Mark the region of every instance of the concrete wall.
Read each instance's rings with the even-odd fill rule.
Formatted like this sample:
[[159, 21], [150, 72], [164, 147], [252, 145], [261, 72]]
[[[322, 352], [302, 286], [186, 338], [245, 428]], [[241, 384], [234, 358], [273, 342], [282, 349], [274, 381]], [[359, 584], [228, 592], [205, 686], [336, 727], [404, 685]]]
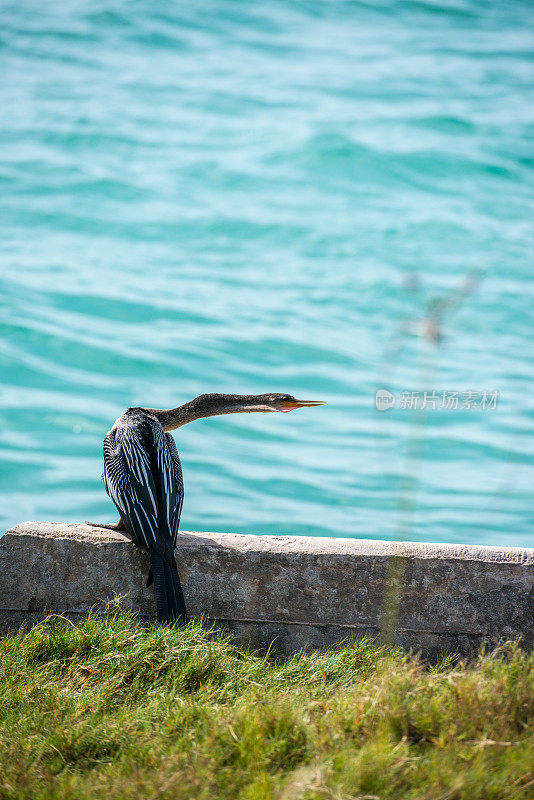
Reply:
[[[398, 610], [388, 619], [397, 642], [433, 658], [438, 651], [467, 653], [482, 642], [521, 636], [526, 647], [534, 645], [534, 549], [484, 547], [459, 545], [393, 543], [368, 540], [196, 533], [179, 534], [177, 560], [190, 615], [207, 617], [239, 638], [249, 640], [254, 646], [266, 647], [275, 639], [275, 646], [286, 653], [305, 647], [321, 647], [355, 635], [378, 636], [384, 599], [389, 593], [388, 608], [396, 611], [394, 585], [399, 585]], [[39, 620], [49, 611], [77, 617], [92, 608], [104, 609], [111, 600], [134, 608], [147, 618], [154, 615], [153, 590], [145, 587], [149, 558], [122, 535], [79, 524], [29, 522], [18, 525], [0, 538], [0, 626], [4, 629]]]

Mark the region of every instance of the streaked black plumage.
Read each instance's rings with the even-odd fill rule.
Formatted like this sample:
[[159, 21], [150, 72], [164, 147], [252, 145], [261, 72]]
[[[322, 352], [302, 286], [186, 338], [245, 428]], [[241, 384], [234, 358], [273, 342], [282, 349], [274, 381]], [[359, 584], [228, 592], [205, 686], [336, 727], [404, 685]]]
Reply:
[[171, 434], [165, 432], [157, 418], [143, 408], [130, 408], [116, 422], [104, 439], [104, 479], [106, 490], [114, 502], [135, 544], [150, 552], [158, 621], [165, 622], [176, 619], [187, 621], [186, 609], [174, 555], [183, 500], [183, 482], [180, 461], [174, 440]]

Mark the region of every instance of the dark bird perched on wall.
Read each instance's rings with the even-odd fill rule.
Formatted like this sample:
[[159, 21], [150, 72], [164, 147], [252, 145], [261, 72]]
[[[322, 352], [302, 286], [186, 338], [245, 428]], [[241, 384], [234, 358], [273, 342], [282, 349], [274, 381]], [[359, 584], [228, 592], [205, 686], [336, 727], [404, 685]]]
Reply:
[[241, 395], [205, 394], [175, 409], [129, 408], [115, 423], [104, 439], [104, 481], [106, 490], [119, 511], [121, 521], [116, 525], [97, 525], [111, 529], [126, 531], [136, 546], [145, 548], [150, 552], [151, 564], [148, 586], [153, 578], [158, 621], [163, 623], [173, 620], [187, 621], [187, 613], [174, 554], [184, 495], [181, 465], [174, 439], [168, 432], [197, 419], [224, 414], [262, 412], [288, 412], [297, 408], [324, 405], [318, 401], [300, 401], [287, 394]]

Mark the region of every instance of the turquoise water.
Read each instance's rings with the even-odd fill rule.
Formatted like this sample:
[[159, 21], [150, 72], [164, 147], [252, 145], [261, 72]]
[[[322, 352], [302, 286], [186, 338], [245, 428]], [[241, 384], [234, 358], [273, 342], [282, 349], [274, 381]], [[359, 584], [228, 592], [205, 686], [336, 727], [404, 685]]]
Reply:
[[[532, 294], [534, 183], [533, 5], [529, 2], [457, 0], [445, 2], [263, 2], [28, 2], [0, 5], [0, 235], [1, 417], [2, 529], [23, 519], [112, 520], [117, 516], [101, 482], [101, 438], [128, 405], [174, 406], [206, 391], [245, 393], [280, 391], [329, 402], [327, 406], [283, 415], [243, 415], [199, 421], [175, 433], [186, 480], [183, 529], [324, 535], [517, 545], [533, 544], [533, 402]], [[496, 409], [430, 409], [425, 417], [401, 407], [401, 392], [418, 390], [500, 392]], [[379, 387], [397, 394], [396, 408], [377, 412], [373, 396]], [[433, 297], [452, 298], [441, 318]], [[439, 321], [439, 340], [421, 318]]]

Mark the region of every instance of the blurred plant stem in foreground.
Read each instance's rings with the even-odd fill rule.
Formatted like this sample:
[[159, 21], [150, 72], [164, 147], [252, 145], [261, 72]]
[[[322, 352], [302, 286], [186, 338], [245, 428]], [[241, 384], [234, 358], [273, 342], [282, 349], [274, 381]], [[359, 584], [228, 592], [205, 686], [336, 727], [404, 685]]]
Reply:
[[[424, 456], [427, 422], [427, 411], [425, 407], [418, 408], [416, 404], [411, 413], [404, 463], [400, 482], [396, 518], [396, 525], [393, 543], [397, 551], [389, 560], [380, 623], [380, 641], [384, 644], [393, 644], [401, 605], [406, 567], [403, 543], [410, 540]], [[416, 333], [418, 345], [418, 365], [415, 391], [422, 393], [433, 388], [436, 371], [438, 347], [443, 338], [442, 326], [446, 315], [456, 310], [467, 296], [472, 293], [480, 281], [482, 274], [479, 270], [473, 270], [463, 280], [459, 286], [444, 297], [427, 299], [424, 318], [407, 320], [397, 333], [398, 339], [395, 360], [390, 346], [386, 352], [385, 360], [396, 366], [403, 346], [403, 337], [408, 333]], [[419, 283], [413, 277], [406, 287], [412, 292], [420, 291]]]

